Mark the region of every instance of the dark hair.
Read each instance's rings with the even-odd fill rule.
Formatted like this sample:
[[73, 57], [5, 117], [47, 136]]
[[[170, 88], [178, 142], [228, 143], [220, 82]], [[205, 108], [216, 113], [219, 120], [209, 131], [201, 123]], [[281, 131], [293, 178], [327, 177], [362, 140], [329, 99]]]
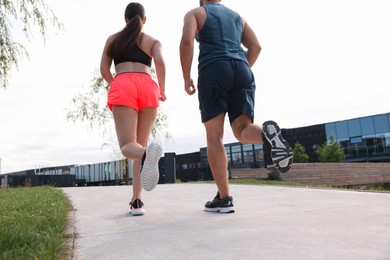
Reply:
[[145, 9], [141, 4], [133, 2], [127, 5], [124, 16], [127, 18], [128, 22], [125, 28], [121, 31], [116, 34], [115, 37], [109, 46], [108, 45], [107, 55], [113, 58], [121, 57], [126, 56], [129, 50], [137, 41], [137, 39], [141, 31], [142, 25], [143, 20], [145, 16]]

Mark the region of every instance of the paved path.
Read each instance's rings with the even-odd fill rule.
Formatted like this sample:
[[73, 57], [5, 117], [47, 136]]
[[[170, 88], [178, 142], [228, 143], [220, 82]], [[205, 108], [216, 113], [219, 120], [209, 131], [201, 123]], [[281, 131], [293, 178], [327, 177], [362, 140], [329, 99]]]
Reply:
[[63, 189], [75, 206], [75, 225], [78, 236], [75, 245], [75, 259], [220, 259], [344, 259], [390, 259], [390, 193], [378, 193], [270, 186], [231, 185], [231, 193], [234, 198], [236, 214], [217, 214], [203, 211], [203, 204], [215, 195], [216, 191], [214, 184], [165, 184], [157, 186], [155, 190], [143, 193], [146, 211], [144, 216], [134, 217], [129, 214], [128, 205], [132, 186], [76, 187]]

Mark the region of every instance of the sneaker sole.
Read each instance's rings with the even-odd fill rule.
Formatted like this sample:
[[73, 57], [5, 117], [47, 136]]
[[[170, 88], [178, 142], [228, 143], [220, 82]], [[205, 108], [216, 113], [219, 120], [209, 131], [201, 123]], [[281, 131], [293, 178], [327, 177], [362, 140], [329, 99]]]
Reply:
[[143, 209], [131, 209], [131, 210], [130, 214], [134, 216], [138, 216], [143, 215], [145, 214], [145, 210]]
[[144, 164], [141, 172], [141, 176], [143, 187], [146, 191], [150, 191], [153, 190], [156, 186], [158, 182], [159, 178], [159, 173], [158, 162], [162, 155], [162, 147], [155, 143], [151, 143], [147, 149], [146, 154], [146, 160]]
[[224, 213], [233, 213], [235, 212], [234, 207], [221, 207], [209, 208], [205, 207], [205, 211], [211, 212]]
[[288, 142], [283, 138], [281, 134], [281, 130], [275, 121], [268, 121], [263, 123], [263, 131], [264, 135], [270, 144], [272, 148], [271, 149], [271, 156], [273, 163], [277, 170], [281, 173], [285, 173], [289, 170], [291, 165], [293, 161], [292, 149]]

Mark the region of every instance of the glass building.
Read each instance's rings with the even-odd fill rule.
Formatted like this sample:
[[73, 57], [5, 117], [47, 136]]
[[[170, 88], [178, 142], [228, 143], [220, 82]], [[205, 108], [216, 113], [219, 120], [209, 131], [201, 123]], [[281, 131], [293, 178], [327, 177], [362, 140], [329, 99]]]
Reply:
[[[309, 162], [318, 162], [318, 156], [315, 151], [322, 145], [329, 142], [332, 135], [344, 150], [345, 156], [344, 162], [390, 162], [390, 113], [385, 114], [381, 114], [351, 119], [310, 126], [291, 129], [282, 129], [282, 133], [285, 139], [290, 143], [293, 148], [296, 143], [301, 144], [305, 152], [309, 157]], [[270, 158], [265, 151], [266, 160], [269, 164]]]
[[[329, 142], [332, 135], [344, 150], [345, 156], [344, 162], [390, 162], [390, 113], [388, 113], [321, 124], [289, 129], [281, 129], [284, 138], [289, 142], [292, 147], [297, 143], [301, 144], [304, 151], [309, 157], [309, 162], [318, 162], [319, 160], [316, 150], [321, 146]], [[224, 144], [228, 160], [228, 169], [243, 168], [264, 168], [272, 164], [269, 145], [266, 143], [262, 145], [242, 144], [236, 141], [236, 143]], [[177, 160], [181, 160], [178, 167], [182, 169], [181, 177], [188, 173], [189, 177], [183, 177], [183, 180], [192, 179], [209, 180], [213, 179], [207, 158], [207, 147], [200, 149], [198, 158], [190, 158], [184, 158], [185, 155], [178, 155]], [[196, 160], [200, 160], [198, 164], [194, 164]], [[192, 162], [189, 167], [187, 162]], [[182, 160], [178, 158], [184, 157]]]
[[[228, 169], [241, 168], [265, 168], [263, 145], [259, 144], [242, 144], [236, 141], [235, 143], [224, 144], [226, 152], [228, 161]], [[200, 179], [207, 180], [213, 179], [211, 171], [208, 163], [207, 156], [207, 148], [200, 148]]]
[[325, 128], [327, 141], [329, 141], [331, 134], [345, 151], [345, 161], [390, 161], [389, 151], [390, 153], [390, 113], [382, 114], [334, 122], [325, 124]]

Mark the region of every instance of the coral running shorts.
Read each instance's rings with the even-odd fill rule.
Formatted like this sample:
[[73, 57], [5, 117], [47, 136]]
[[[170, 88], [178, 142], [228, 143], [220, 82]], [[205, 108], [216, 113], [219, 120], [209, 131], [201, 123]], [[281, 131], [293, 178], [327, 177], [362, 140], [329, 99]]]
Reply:
[[112, 106], [118, 105], [121, 106], [126, 106], [134, 109], [139, 112], [142, 108], [152, 107], [156, 108], [159, 104], [160, 91], [158, 86], [156, 82], [151, 78], [151, 76], [145, 73], [139, 73], [130, 72], [126, 73], [117, 74], [114, 79], [111, 83], [110, 88], [108, 94], [108, 101], [107, 103], [110, 110], [112, 110]]

